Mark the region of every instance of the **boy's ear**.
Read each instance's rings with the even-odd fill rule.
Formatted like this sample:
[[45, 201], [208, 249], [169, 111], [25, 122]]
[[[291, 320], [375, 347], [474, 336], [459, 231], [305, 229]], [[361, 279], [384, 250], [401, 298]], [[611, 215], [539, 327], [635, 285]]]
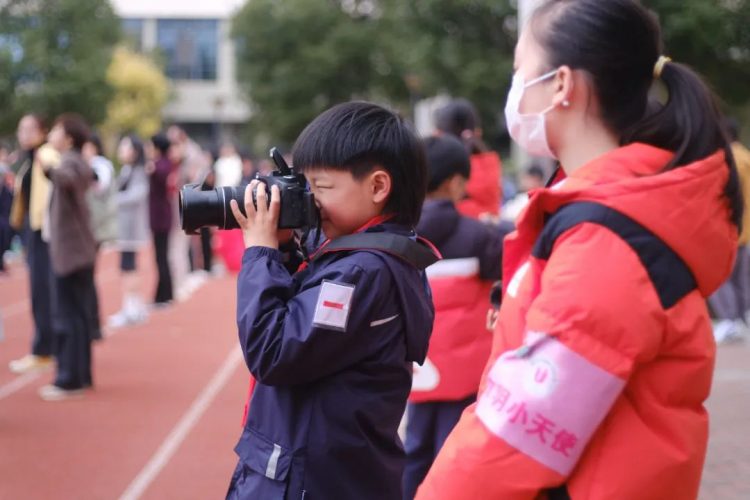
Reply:
[[371, 173], [369, 177], [370, 181], [369, 183], [373, 202], [377, 204], [380, 203], [384, 203], [388, 198], [391, 192], [392, 186], [392, 179], [390, 175], [386, 170], [378, 169]]

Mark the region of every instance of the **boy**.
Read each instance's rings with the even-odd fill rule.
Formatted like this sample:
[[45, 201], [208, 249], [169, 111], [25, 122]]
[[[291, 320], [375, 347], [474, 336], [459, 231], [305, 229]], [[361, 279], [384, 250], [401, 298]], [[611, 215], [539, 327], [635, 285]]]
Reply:
[[[235, 450], [240, 457], [227, 496], [233, 499], [400, 499], [404, 454], [397, 432], [411, 384], [411, 363], [424, 361], [433, 320], [433, 308], [424, 272], [394, 251], [341, 245], [353, 237], [398, 240], [420, 248], [413, 230], [425, 195], [426, 171], [422, 146], [410, 127], [399, 116], [374, 104], [353, 102], [336, 106], [320, 115], [302, 132], [294, 147], [294, 167], [305, 174], [320, 211], [322, 229], [329, 238], [307, 262], [306, 268], [292, 275], [284, 267], [277, 226], [280, 202], [278, 187], [272, 187], [268, 209], [266, 187], [254, 180], [245, 191], [246, 218], [233, 200], [232, 209], [243, 231], [246, 249], [238, 282], [238, 334], [247, 366], [257, 381], [244, 431]], [[251, 192], [257, 187], [257, 211], [253, 205]], [[438, 259], [430, 251], [430, 263]]]
[[463, 143], [452, 136], [444, 135], [425, 139], [429, 180], [427, 197], [417, 231], [436, 245], [445, 259], [427, 268], [435, 306], [435, 323], [425, 366], [415, 368], [414, 381], [407, 413], [407, 431], [405, 443], [407, 462], [404, 477], [404, 499], [412, 499], [445, 439], [457, 422], [463, 410], [475, 400], [482, 371], [490, 354], [492, 338], [485, 325], [492, 283], [500, 278], [502, 245], [505, 231], [482, 223], [458, 212], [457, 205], [465, 196], [470, 170], [470, 158]]

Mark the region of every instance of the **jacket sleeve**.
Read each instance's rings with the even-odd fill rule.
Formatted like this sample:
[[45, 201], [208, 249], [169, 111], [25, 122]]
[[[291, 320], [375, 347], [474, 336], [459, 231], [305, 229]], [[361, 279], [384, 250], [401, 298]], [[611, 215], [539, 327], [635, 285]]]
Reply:
[[69, 190], [78, 185], [88, 186], [91, 182], [93, 178], [91, 168], [85, 163], [78, 164], [74, 161], [66, 158], [63, 158], [58, 167], [49, 169], [46, 172], [47, 177], [60, 189]]
[[[543, 491], [564, 484], [590, 441], [618, 398], [635, 367], [654, 358], [658, 352], [665, 318], [657, 296], [637, 256], [624, 241], [607, 230], [591, 224], [581, 224], [560, 237], [541, 275], [540, 290], [525, 315], [526, 322], [524, 347], [491, 358], [477, 402], [465, 412], [438, 455], [417, 496], [418, 500], [478, 498], [534, 499]], [[497, 334], [501, 336], [506, 325], [502, 309]], [[513, 306], [513, 297], [507, 297], [503, 307]]]
[[240, 342], [247, 365], [253, 376], [260, 382], [267, 385], [289, 385], [311, 382], [340, 370], [368, 356], [373, 349], [374, 343], [384, 339], [383, 335], [370, 335], [372, 311], [383, 311], [384, 291], [390, 289], [390, 277], [386, 268], [365, 269], [347, 259], [337, 261], [307, 280], [297, 290], [292, 277], [284, 267], [280, 251], [263, 247], [251, 247], [245, 251], [238, 281], [237, 322]]

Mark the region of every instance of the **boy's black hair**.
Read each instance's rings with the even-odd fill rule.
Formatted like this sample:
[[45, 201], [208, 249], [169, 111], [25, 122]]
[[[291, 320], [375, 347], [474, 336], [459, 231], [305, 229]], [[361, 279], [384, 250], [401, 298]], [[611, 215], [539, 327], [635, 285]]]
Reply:
[[171, 143], [166, 134], [162, 133], [158, 133], [151, 137], [151, 141], [154, 147], [164, 156], [168, 153]]
[[470, 173], [470, 157], [463, 143], [453, 136], [449, 135], [427, 137], [424, 141], [429, 177], [428, 186], [428, 192], [432, 192], [439, 188], [442, 183], [456, 175], [460, 175], [468, 180]]
[[366, 102], [348, 102], [333, 107], [316, 117], [301, 133], [293, 147], [293, 164], [296, 171], [300, 172], [321, 167], [350, 172], [356, 180], [362, 179], [376, 167], [381, 167], [390, 174], [392, 182], [390, 195], [383, 212], [395, 215], [393, 222], [414, 226], [418, 221], [426, 192], [427, 171], [423, 146], [410, 124], [397, 114], [381, 106]]
[[64, 132], [71, 140], [73, 149], [77, 151], [80, 151], [85, 143], [89, 138], [90, 130], [84, 119], [79, 115], [75, 113], [64, 113], [57, 117], [55, 121], [55, 125], [59, 125], [63, 128]]

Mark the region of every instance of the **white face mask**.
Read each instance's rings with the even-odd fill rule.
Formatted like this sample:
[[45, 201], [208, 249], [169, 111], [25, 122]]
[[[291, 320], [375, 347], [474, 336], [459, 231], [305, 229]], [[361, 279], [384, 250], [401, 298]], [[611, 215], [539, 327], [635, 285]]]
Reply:
[[552, 105], [538, 113], [520, 114], [520, 105], [525, 89], [535, 84], [550, 78], [556, 74], [558, 70], [554, 70], [526, 83], [521, 75], [515, 74], [513, 78], [512, 85], [507, 98], [505, 109], [505, 117], [508, 130], [511, 137], [515, 142], [531, 155], [556, 159], [555, 154], [550, 150], [546, 134], [545, 115], [556, 106]]

